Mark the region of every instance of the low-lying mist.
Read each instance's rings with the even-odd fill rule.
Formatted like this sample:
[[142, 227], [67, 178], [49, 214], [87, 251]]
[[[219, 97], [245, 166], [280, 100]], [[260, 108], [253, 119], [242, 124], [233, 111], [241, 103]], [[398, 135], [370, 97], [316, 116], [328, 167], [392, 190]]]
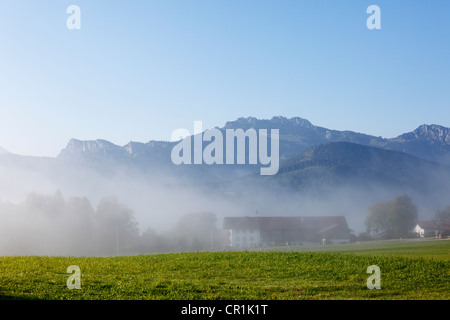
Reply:
[[[277, 186], [277, 182], [267, 182], [270, 177], [266, 177], [258, 183], [254, 179], [231, 182], [215, 182], [213, 186], [204, 182], [204, 177], [195, 176], [185, 179], [169, 171], [158, 170], [141, 173], [118, 167], [100, 172], [86, 165], [63, 163], [54, 159], [41, 159], [38, 165], [25, 162], [17, 166], [17, 161], [2, 162], [0, 168], [0, 255], [50, 255], [73, 256], [105, 256], [177, 251], [224, 250], [224, 232], [222, 225], [224, 216], [345, 216], [349, 227], [356, 234], [365, 231], [364, 221], [370, 206], [379, 201], [390, 199], [403, 190], [394, 190], [386, 188], [371, 188], [343, 187], [327, 192], [305, 192]], [[441, 198], [432, 199], [412, 194], [419, 207], [419, 215], [423, 218], [429, 217], [445, 203]]]

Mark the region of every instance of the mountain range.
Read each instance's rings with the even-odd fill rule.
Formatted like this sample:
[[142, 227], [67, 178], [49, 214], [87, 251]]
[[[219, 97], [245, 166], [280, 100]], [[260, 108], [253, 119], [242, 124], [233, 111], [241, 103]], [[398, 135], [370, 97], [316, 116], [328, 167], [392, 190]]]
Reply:
[[[307, 120], [299, 117], [288, 118], [279, 116], [264, 120], [248, 117], [226, 122], [224, 126], [215, 128], [223, 132], [227, 129], [279, 129], [280, 168], [275, 176], [260, 176], [259, 165], [174, 165], [171, 160], [171, 151], [177, 142], [159, 141], [133, 142], [120, 146], [101, 139], [85, 141], [72, 139], [56, 158], [41, 158], [16, 155], [0, 151], [0, 172], [3, 178], [0, 185], [0, 194], [7, 196], [17, 190], [25, 192], [52, 190], [58, 188], [77, 194], [87, 193], [98, 194], [128, 192], [133, 189], [143, 193], [142, 183], [157, 183], [165, 188], [173, 187], [199, 190], [202, 196], [232, 195], [242, 200], [246, 195], [256, 202], [256, 196], [269, 192], [276, 203], [285, 195], [314, 194], [322, 196], [338, 190], [353, 190], [350, 194], [374, 194], [374, 189], [379, 194], [409, 193], [430, 201], [435, 206], [448, 205], [448, 193], [450, 189], [450, 129], [439, 125], [422, 125], [412, 131], [393, 138], [385, 138], [349, 131], [339, 131], [316, 126]], [[153, 189], [132, 201], [139, 201], [153, 193]], [[262, 201], [270, 198], [261, 195]], [[371, 198], [367, 202], [376, 201]], [[169, 194], [171, 189], [165, 189]]]
[[[256, 130], [263, 129], [279, 129], [280, 135], [280, 159], [285, 160], [293, 157], [311, 147], [334, 142], [349, 142], [379, 148], [404, 152], [420, 158], [444, 164], [450, 165], [450, 128], [437, 125], [422, 125], [413, 131], [401, 135], [395, 138], [385, 138], [349, 131], [341, 131], [329, 129], [313, 125], [307, 120], [297, 117], [292, 118], [274, 117], [269, 120], [259, 120], [253, 117], [241, 118], [234, 121], [226, 122], [225, 126], [217, 129], [224, 131], [228, 129], [241, 129], [245, 131], [251, 128]], [[65, 149], [60, 152], [57, 158], [86, 158], [110, 157], [117, 158], [144, 158], [151, 163], [166, 162], [174, 143], [162, 141], [150, 141], [146, 143], [138, 142], [130, 142], [124, 146], [119, 146], [105, 140], [97, 140], [83, 141], [71, 139]]]

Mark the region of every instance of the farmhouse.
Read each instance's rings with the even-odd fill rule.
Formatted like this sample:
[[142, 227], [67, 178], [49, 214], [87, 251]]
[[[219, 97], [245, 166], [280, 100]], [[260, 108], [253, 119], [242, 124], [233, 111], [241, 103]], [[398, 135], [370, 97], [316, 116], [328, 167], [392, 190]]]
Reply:
[[425, 220], [418, 221], [414, 229], [414, 233], [415, 231], [419, 237], [432, 237], [441, 238], [446, 237], [450, 235], [450, 221], [442, 221]]
[[227, 246], [234, 248], [250, 248], [274, 246], [315, 244], [349, 242], [351, 238], [351, 233], [344, 216], [339, 216], [305, 217], [287, 216], [281, 217], [225, 217], [223, 228], [228, 231], [227, 238]]

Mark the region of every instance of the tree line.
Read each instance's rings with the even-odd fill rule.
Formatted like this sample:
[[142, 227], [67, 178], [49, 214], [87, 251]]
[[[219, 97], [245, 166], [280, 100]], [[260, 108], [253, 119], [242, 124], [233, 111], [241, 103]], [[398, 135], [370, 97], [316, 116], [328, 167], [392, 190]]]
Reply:
[[183, 251], [213, 250], [221, 249], [224, 242], [224, 232], [217, 227], [217, 219], [214, 213], [208, 212], [195, 212], [182, 215], [171, 230], [161, 233], [149, 228], [140, 234], [134, 211], [113, 196], [101, 199], [95, 209], [86, 197], [71, 197], [65, 200], [59, 190], [53, 196], [43, 195], [35, 193], [29, 194], [23, 203], [16, 204], [0, 202], [0, 255], [48, 255], [83, 256], [106, 256]]
[[[370, 207], [365, 223], [367, 227], [367, 233], [370, 235], [374, 235], [379, 238], [389, 239], [414, 237], [413, 230], [416, 225], [418, 217], [418, 208], [410, 196], [405, 194], [396, 196], [393, 200], [389, 201], [379, 202]], [[448, 206], [444, 209], [436, 211], [433, 220], [437, 223], [443, 221], [450, 221], [450, 206]]]
[[[53, 255], [76, 256], [107, 256], [172, 252], [214, 250], [223, 249], [226, 235], [224, 230], [218, 228], [216, 215], [211, 212], [195, 212], [182, 215], [175, 223], [171, 230], [159, 232], [152, 228], [148, 228], [140, 234], [134, 211], [113, 196], [101, 199], [95, 209], [86, 197], [71, 197], [65, 200], [59, 190], [53, 196], [43, 195], [35, 193], [29, 194], [22, 203], [16, 204], [0, 201], [0, 255]], [[413, 237], [412, 231], [416, 224], [418, 216], [417, 206], [408, 195], [400, 195], [389, 201], [379, 202], [370, 207], [366, 220], [367, 234], [387, 239]], [[434, 218], [435, 222], [450, 221], [450, 206], [436, 212]]]

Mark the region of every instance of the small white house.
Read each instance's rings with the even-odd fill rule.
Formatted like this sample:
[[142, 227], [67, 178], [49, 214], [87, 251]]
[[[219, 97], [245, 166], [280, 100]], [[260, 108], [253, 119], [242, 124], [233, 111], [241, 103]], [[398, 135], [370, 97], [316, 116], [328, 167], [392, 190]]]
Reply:
[[425, 220], [418, 221], [413, 231], [420, 237], [433, 237], [440, 238], [447, 237], [450, 233], [450, 221], [440, 221]]

